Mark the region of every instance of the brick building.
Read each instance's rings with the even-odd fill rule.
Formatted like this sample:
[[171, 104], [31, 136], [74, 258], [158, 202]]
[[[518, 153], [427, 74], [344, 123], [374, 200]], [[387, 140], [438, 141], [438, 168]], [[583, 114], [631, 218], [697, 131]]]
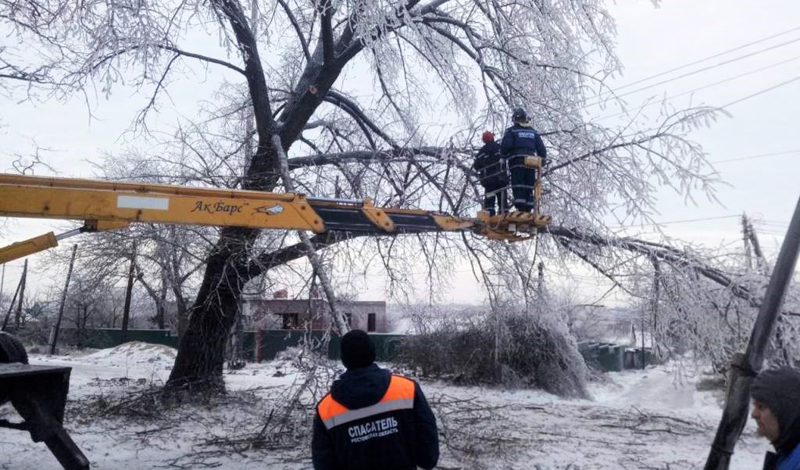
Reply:
[[[248, 299], [244, 301], [243, 308], [244, 316], [254, 328], [259, 328], [264, 330], [297, 329], [303, 329], [309, 327], [315, 330], [327, 329], [331, 323], [331, 319], [328, 313], [327, 301], [319, 292], [312, 293], [311, 298], [301, 299], [289, 299], [286, 290], [275, 291], [273, 299]], [[344, 301], [339, 303], [341, 309], [346, 314], [351, 329], [359, 329], [370, 332], [387, 333], [386, 308], [386, 301]]]

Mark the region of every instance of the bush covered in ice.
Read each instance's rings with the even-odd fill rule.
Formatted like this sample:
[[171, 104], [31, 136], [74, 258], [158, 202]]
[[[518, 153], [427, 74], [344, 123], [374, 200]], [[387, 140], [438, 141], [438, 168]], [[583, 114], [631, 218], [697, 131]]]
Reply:
[[427, 326], [405, 340], [398, 360], [402, 365], [413, 368], [423, 375], [445, 379], [458, 383], [474, 385], [479, 384], [539, 388], [564, 397], [589, 397], [585, 387], [586, 377], [586, 367], [573, 338], [557, 323], [537, 315], [514, 313], [497, 317], [493, 315], [472, 317], [469, 321], [440, 321], [434, 326]]

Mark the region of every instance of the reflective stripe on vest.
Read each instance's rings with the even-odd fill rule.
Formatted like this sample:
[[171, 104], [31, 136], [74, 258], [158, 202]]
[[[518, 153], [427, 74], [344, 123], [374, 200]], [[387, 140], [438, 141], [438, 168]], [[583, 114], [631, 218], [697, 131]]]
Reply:
[[321, 419], [328, 430], [336, 426], [356, 420], [390, 411], [405, 409], [413, 409], [415, 385], [413, 380], [393, 375], [386, 393], [378, 403], [367, 407], [351, 410], [335, 400], [328, 394], [319, 404], [317, 408]]

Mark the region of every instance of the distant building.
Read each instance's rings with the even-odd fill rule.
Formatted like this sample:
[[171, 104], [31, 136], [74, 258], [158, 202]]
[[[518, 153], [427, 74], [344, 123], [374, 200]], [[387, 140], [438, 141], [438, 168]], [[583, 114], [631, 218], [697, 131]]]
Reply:
[[[286, 290], [275, 291], [273, 299], [246, 299], [243, 304], [243, 316], [253, 328], [266, 330], [293, 329], [302, 329], [309, 328], [317, 330], [327, 329], [333, 321], [328, 313], [327, 300], [318, 292], [312, 292], [311, 298], [301, 299], [289, 299]], [[351, 329], [359, 329], [370, 332], [387, 333], [386, 308], [386, 301], [344, 301], [339, 304], [341, 310], [345, 313]]]

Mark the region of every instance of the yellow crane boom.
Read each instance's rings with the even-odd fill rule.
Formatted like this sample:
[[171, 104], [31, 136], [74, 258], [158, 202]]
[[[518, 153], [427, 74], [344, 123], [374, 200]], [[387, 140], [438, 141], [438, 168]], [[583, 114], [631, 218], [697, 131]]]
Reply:
[[354, 200], [309, 198], [302, 194], [202, 188], [170, 185], [0, 174], [0, 216], [76, 220], [84, 220], [84, 227], [58, 236], [50, 233], [0, 249], [0, 264], [57, 246], [58, 240], [78, 233], [123, 228], [134, 222], [220, 226], [238, 226], [265, 229], [285, 229], [304, 230], [320, 233], [329, 231], [371, 232], [379, 234], [470, 230], [494, 238], [513, 240], [528, 238], [539, 227], [549, 223], [549, 216], [515, 213], [491, 217], [482, 212], [477, 219], [461, 218], [424, 210], [385, 208], [375, 207], [371, 200]]

